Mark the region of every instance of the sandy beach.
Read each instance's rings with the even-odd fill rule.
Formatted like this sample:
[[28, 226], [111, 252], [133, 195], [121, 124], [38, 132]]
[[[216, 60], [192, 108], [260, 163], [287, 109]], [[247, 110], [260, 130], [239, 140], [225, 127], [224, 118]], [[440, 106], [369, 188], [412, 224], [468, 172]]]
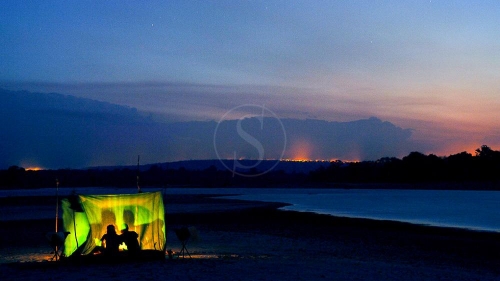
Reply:
[[198, 238], [188, 242], [187, 246], [192, 258], [177, 258], [146, 262], [141, 261], [107, 264], [72, 264], [46, 261], [52, 256], [43, 234], [54, 230], [54, 220], [12, 221], [2, 221], [0, 247], [0, 280], [218, 280], [500, 280], [500, 233], [469, 231], [461, 229], [422, 226], [395, 222], [345, 218], [278, 210], [281, 204], [218, 199], [200, 195], [177, 195], [166, 198], [167, 216], [167, 248], [179, 253], [181, 245], [172, 230], [185, 226], [197, 228]]

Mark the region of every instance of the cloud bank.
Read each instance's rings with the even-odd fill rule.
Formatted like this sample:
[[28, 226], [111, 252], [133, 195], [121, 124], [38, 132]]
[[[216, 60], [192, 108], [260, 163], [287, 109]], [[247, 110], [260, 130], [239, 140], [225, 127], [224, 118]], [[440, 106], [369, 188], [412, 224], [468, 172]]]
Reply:
[[403, 156], [415, 148], [416, 144], [411, 141], [412, 130], [401, 128], [376, 118], [365, 119], [351, 122], [335, 122], [313, 119], [281, 119], [269, 114], [250, 114], [246, 111], [240, 116], [234, 115], [235, 119], [165, 123], [157, 121], [133, 108], [89, 99], [53, 93], [49, 94], [0, 90], [2, 101], [0, 105], [2, 122], [0, 128], [3, 133], [0, 142], [0, 168], [6, 168], [12, 165], [17, 165], [25, 167], [38, 166], [45, 168], [78, 168], [102, 165], [133, 165], [140, 154], [143, 163], [150, 163], [197, 159], [215, 159], [219, 157], [227, 159], [315, 159], [372, 160], [388, 156]]

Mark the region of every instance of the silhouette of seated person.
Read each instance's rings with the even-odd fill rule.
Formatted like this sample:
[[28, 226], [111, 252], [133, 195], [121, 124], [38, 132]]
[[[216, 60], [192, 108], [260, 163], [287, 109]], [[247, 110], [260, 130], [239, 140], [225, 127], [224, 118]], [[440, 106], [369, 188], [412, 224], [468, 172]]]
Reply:
[[102, 236], [101, 241], [102, 242], [104, 242], [104, 253], [110, 255], [114, 255], [118, 253], [119, 251], [119, 246], [121, 243], [120, 236], [116, 233], [114, 225], [108, 225], [107, 228], [107, 233]]
[[121, 229], [120, 241], [123, 242], [127, 246], [127, 250], [132, 254], [137, 254], [140, 250], [140, 246], [138, 240], [138, 234], [134, 231], [129, 231], [128, 225], [124, 223], [122, 231]]

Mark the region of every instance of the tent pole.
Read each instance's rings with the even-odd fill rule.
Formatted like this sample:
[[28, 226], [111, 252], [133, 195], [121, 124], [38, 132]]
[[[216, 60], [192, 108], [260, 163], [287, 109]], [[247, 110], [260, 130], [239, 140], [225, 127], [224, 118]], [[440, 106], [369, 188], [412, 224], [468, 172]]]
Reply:
[[58, 192], [59, 182], [57, 178], [56, 179], [56, 211], [55, 226], [55, 230], [56, 234], [58, 231], [58, 205], [59, 201], [58, 196]]
[[77, 250], [79, 247], [79, 246], [76, 230], [76, 222], [75, 211], [73, 208], [73, 216], [74, 232], [75, 239], [77, 246]]
[[[58, 192], [59, 182], [57, 178], [56, 179], [56, 210], [55, 227], [55, 232], [56, 236], [58, 232], [58, 207], [59, 199]], [[56, 242], [55, 247], [55, 256], [57, 262], [58, 253], [59, 249], [58, 246], [58, 245]]]
[[139, 175], [140, 163], [139, 165], [140, 161], [140, 155], [138, 155], [137, 166], [137, 187], [138, 193], [141, 193], [142, 192], [140, 188], [139, 181]]
[[[71, 208], [73, 212], [73, 218], [74, 230], [74, 234], [77, 247], [77, 250], [79, 247], [78, 239], [77, 237], [76, 224], [76, 220], [75, 209], [73, 208]], [[75, 199], [78, 198], [76, 194], [75, 188], [73, 188], [72, 192], [72, 196], [75, 196]]]

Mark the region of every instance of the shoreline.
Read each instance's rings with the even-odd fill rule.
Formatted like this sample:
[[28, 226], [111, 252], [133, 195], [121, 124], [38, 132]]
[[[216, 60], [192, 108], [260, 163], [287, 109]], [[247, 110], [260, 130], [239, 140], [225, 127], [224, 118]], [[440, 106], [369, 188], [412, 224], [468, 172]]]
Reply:
[[[429, 227], [463, 230], [477, 232], [496, 233], [500, 233], [498, 230], [441, 224], [437, 224], [391, 219], [357, 216], [340, 215], [310, 211], [293, 210], [285, 208], [293, 206], [293, 204], [281, 202], [257, 201], [241, 199], [227, 198], [237, 196], [239, 194], [217, 194], [168, 194], [164, 196], [165, 211], [166, 215], [182, 213], [201, 213], [224, 212], [257, 206], [272, 206], [283, 211], [289, 212], [306, 213], [329, 216], [337, 218], [346, 219], [363, 220], [381, 222], [390, 222], [414, 225], [416, 226]], [[0, 198], [0, 206], [5, 207], [15, 206], [19, 207], [20, 203], [23, 207], [44, 207], [49, 208], [50, 217], [54, 216], [52, 208], [55, 203], [55, 196], [16, 196], [12, 197]], [[1, 215], [0, 219], [1, 223], [44, 220], [51, 220], [51, 218], [37, 218], [15, 219], [6, 218], [8, 212]], [[61, 212], [58, 218], [62, 218]], [[65, 198], [64, 195], [59, 198]]]
[[[176, 252], [180, 251], [180, 244], [172, 230], [185, 226], [195, 227], [199, 234], [199, 239], [188, 242], [187, 248], [194, 258], [132, 263], [107, 265], [90, 265], [60, 266], [53, 262], [26, 260], [0, 264], [3, 280], [38, 280], [43, 276], [56, 279], [72, 276], [74, 280], [145, 279], [154, 280], [169, 276], [172, 280], [191, 279], [214, 280], [281, 280], [285, 279], [310, 280], [443, 280], [500, 280], [500, 233], [495, 233], [460, 229], [418, 225], [400, 222], [338, 217], [305, 212], [277, 210], [284, 204], [274, 203], [230, 201], [203, 196], [183, 196], [171, 199], [187, 208], [206, 205], [212, 211], [167, 213], [167, 248]], [[37, 253], [50, 258], [50, 249], [43, 236], [43, 231], [53, 231], [54, 223], [53, 219], [45, 220], [2, 222], [0, 250], [2, 257], [9, 255], [23, 257], [18, 254], [25, 250], [27, 258]], [[100, 272], [94, 275], [88, 272]]]
[[362, 220], [378, 222], [384, 223], [385, 222], [390, 223], [405, 224], [412, 225], [418, 227], [424, 227], [444, 229], [452, 229], [460, 231], [478, 232], [485, 233], [500, 234], [500, 230], [489, 229], [485, 228], [460, 226], [441, 224], [437, 224], [420, 222], [416, 222], [403, 220], [391, 219], [378, 218], [355, 216], [349, 216], [345, 215], [345, 216], [326, 213], [322, 213], [310, 211], [300, 211], [296, 210], [280, 209], [283, 211], [295, 212], [300, 213], [308, 213], [316, 215], [323, 215], [341, 219], [345, 219]]
[[[172, 188], [179, 189], [196, 189], [200, 188], [207, 189], [230, 188], [234, 189], [245, 188], [255, 188], [278, 189], [282, 188], [289, 189], [347, 189], [384, 189], [407, 190], [453, 190], [476, 191], [500, 191], [500, 181], [467, 181], [463, 182], [457, 181], [429, 182], [312, 182], [266, 184], [262, 183], [254, 184], [242, 184], [223, 186], [210, 186], [191, 184], [171, 184], [159, 186], [152, 185], [150, 186], [141, 186], [142, 189], [151, 189], [160, 190]], [[137, 192], [137, 186], [122, 186], [110, 185], [108, 186], [58, 186], [59, 190], [65, 190], [86, 188], [95, 189], [111, 189], [132, 192]], [[22, 191], [31, 190], [56, 189], [55, 185], [45, 187], [1, 187], [0, 191]]]

